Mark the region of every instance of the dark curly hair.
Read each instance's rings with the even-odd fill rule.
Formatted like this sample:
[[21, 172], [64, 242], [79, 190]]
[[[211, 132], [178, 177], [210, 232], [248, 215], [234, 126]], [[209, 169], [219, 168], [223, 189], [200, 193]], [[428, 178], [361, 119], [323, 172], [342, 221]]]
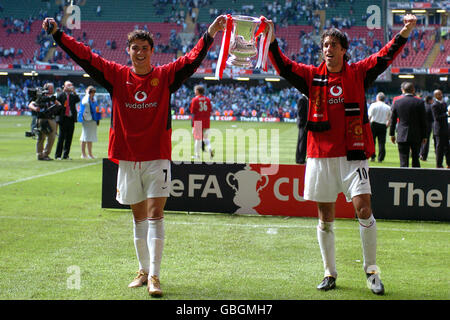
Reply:
[[[325, 30], [321, 36], [320, 42], [320, 46], [321, 50], [323, 49], [323, 45], [325, 37], [332, 37], [337, 39], [342, 47], [343, 48], [347, 50], [348, 50], [349, 46], [349, 42], [347, 37], [345, 33], [336, 28], [333, 28]], [[350, 60], [350, 56], [348, 52], [346, 52], [344, 56], [344, 61], [348, 61]]]
[[142, 30], [135, 30], [129, 33], [128, 32], [127, 42], [127, 46], [130, 47], [132, 43], [136, 40], [147, 40], [152, 48], [153, 48], [154, 44], [153, 37], [148, 31]]

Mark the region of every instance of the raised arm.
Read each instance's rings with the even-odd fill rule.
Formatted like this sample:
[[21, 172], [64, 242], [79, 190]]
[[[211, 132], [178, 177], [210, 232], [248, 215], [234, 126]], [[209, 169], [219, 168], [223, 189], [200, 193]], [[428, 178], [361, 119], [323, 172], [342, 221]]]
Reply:
[[94, 80], [104, 87], [111, 93], [113, 80], [117, 70], [123, 66], [111, 61], [109, 61], [92, 52], [89, 47], [69, 36], [59, 29], [56, 22], [53, 18], [45, 18], [41, 27], [47, 32], [51, 25], [52, 29], [51, 33], [55, 41], [60, 47], [63, 50], [79, 65], [84, 69], [86, 73], [90, 75]]
[[[291, 60], [283, 53], [279, 47], [275, 36], [275, 32], [273, 32], [272, 37], [269, 48], [269, 59], [279, 75], [284, 78], [292, 85], [296, 88], [306, 96], [309, 97], [309, 90], [308, 84], [310, 81], [310, 69], [312, 66], [305, 65]], [[267, 23], [271, 25], [273, 31], [274, 29], [275, 31], [273, 21], [267, 19]]]
[[410, 34], [415, 27], [417, 19], [414, 15], [407, 14], [404, 18], [404, 25], [400, 32], [392, 39], [378, 52], [354, 64], [365, 70], [366, 74], [364, 81], [365, 88], [368, 88], [376, 79], [376, 78], [388, 68], [403, 49], [407, 41]]
[[218, 31], [224, 30], [226, 17], [222, 15], [217, 17], [213, 23], [209, 26], [208, 31], [204, 33], [193, 49], [185, 55], [179, 58], [170, 64], [170, 70], [171, 74], [169, 92], [174, 92], [179, 89], [182, 83], [192, 75], [201, 64], [214, 40], [214, 37]]

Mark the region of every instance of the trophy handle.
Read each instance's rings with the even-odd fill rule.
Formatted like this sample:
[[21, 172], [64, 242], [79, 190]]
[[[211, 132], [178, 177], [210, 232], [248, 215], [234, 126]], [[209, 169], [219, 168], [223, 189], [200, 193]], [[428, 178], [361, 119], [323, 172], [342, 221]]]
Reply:
[[228, 185], [236, 192], [238, 191], [238, 190], [235, 185], [231, 183], [229, 179], [232, 175], [232, 177], [236, 176], [234, 174], [230, 172], [230, 173], [227, 174], [226, 179], [225, 179]]
[[260, 177], [265, 179], [265, 180], [264, 184], [260, 186], [257, 190], [257, 192], [258, 192], [267, 186], [268, 182], [269, 182], [269, 178], [265, 175], [263, 175]]

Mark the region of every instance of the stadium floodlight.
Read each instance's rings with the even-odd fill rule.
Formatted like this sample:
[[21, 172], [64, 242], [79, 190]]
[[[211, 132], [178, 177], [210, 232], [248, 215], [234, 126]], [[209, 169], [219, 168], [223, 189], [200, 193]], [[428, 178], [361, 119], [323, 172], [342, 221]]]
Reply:
[[4, 76], [8, 75], [8, 72], [0, 72], [0, 76]]
[[446, 13], [446, 10], [444, 9], [439, 9], [435, 11], [438, 13]]
[[415, 9], [410, 12], [414, 13], [426, 13], [426, 10], [420, 9]]
[[448, 81], [448, 77], [446, 76], [442, 76], [444, 77], [439, 77], [440, 82], [441, 81], [445, 81], [444, 82]]
[[88, 78], [90, 77], [90, 75], [86, 73], [85, 74], [84, 72], [83, 77]]
[[265, 78], [265, 81], [272, 82], [278, 82], [282, 79], [278, 78]]
[[403, 79], [414, 79], [415, 76], [412, 74], [401, 74], [397, 76], [400, 78]]
[[407, 10], [399, 9], [395, 9], [390, 12], [395, 13], [405, 13], [406, 11]]
[[236, 80], [241, 81], [248, 81], [251, 79], [247, 77], [237, 77]]
[[204, 79], [205, 80], [220, 80], [218, 78], [209, 76], [205, 76]]

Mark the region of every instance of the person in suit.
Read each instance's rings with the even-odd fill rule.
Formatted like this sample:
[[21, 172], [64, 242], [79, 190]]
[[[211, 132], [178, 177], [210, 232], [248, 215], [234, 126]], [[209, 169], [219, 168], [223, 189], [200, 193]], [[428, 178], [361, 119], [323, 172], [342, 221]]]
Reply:
[[432, 113], [431, 106], [433, 103], [433, 97], [428, 95], [425, 99], [426, 121], [427, 125], [426, 134], [427, 142], [421, 146], [420, 153], [420, 160], [425, 161], [427, 161], [429, 150], [430, 141], [430, 137], [432, 130], [433, 117]]
[[306, 157], [307, 135], [306, 126], [308, 110], [308, 99], [305, 95], [301, 94], [300, 98], [298, 99], [297, 106], [298, 109], [297, 114], [297, 125], [299, 130], [298, 135], [296, 154], [296, 164], [306, 164]]
[[57, 119], [59, 126], [59, 133], [56, 151], [55, 152], [55, 159], [59, 160], [63, 159], [70, 160], [69, 154], [72, 142], [73, 135], [75, 127], [75, 122], [77, 122], [77, 113], [76, 104], [81, 101], [79, 97], [76, 93], [73, 84], [69, 80], [64, 83], [63, 91], [57, 97], [57, 99], [64, 107], [59, 115]]
[[[409, 156], [411, 150], [412, 167], [420, 167], [419, 155], [421, 144], [426, 142], [426, 121], [424, 101], [415, 97], [415, 91], [414, 84], [408, 81], [403, 87], [404, 93], [402, 98], [396, 100], [392, 108], [392, 111], [390, 131], [391, 140], [394, 145], [397, 141], [400, 161], [400, 167], [409, 167]], [[395, 136], [395, 130], [397, 127], [397, 139]]]
[[447, 168], [450, 168], [450, 153], [448, 127], [448, 117], [450, 112], [447, 111], [447, 107], [443, 99], [443, 95], [441, 90], [435, 90], [433, 93], [435, 101], [432, 105], [431, 108], [434, 121], [433, 124], [433, 133], [435, 141], [436, 147], [436, 168], [443, 168], [443, 158], [446, 157]]

